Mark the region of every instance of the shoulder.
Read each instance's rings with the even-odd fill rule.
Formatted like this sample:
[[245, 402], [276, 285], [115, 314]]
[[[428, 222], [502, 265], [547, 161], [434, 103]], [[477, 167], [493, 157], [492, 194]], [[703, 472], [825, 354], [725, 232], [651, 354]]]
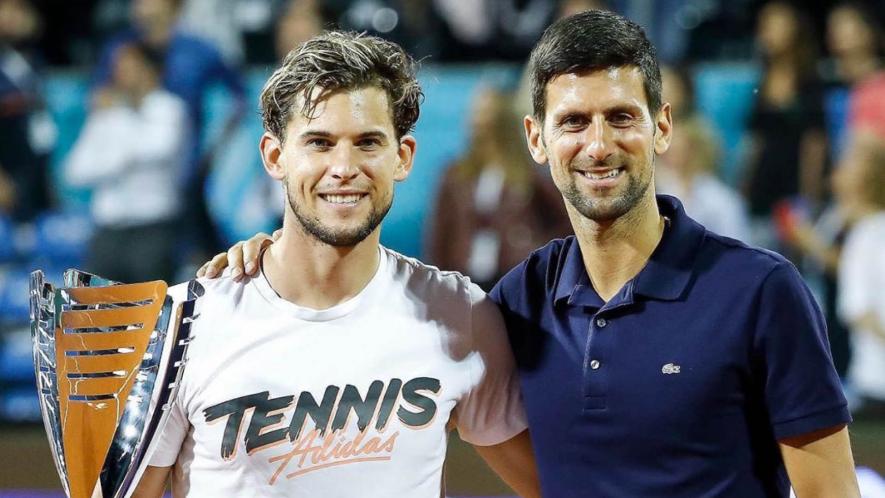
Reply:
[[[739, 280], [744, 276], [764, 276], [779, 267], [791, 267], [795, 268], [791, 262], [779, 253], [763, 248], [750, 245], [742, 241], [719, 234], [705, 229], [704, 239], [699, 256], [698, 266], [703, 270], [716, 271], [720, 277], [727, 277]], [[716, 264], [705, 264], [707, 260], [712, 260]]]
[[427, 264], [415, 258], [406, 256], [390, 249], [382, 247], [382, 256], [387, 258], [390, 272], [395, 281], [403, 285], [410, 291], [417, 292], [418, 296], [439, 295], [449, 294], [469, 298], [471, 288], [475, 286], [467, 276], [455, 271], [442, 270], [435, 266]]
[[199, 289], [197, 301], [202, 309], [204, 303], [228, 299], [241, 294], [249, 281], [248, 279], [237, 283], [231, 276], [228, 268], [222, 275], [216, 278], [199, 278], [177, 284], [168, 288], [168, 294], [175, 302], [182, 302], [191, 298], [190, 291], [196, 283]]
[[[711, 266], [719, 268], [713, 278], [727, 282], [732, 291], [750, 296], [756, 307], [757, 313], [766, 313], [770, 311], [782, 309], [795, 311], [800, 304], [803, 309], [813, 310], [816, 306], [810, 290], [796, 266], [785, 257], [773, 251], [748, 245], [740, 241], [708, 232], [708, 244], [719, 253], [718, 264]], [[705, 261], [702, 256], [700, 264], [703, 269]]]
[[502, 277], [491, 293], [492, 297], [500, 303], [507, 300], [511, 296], [528, 293], [535, 294], [544, 293], [553, 288], [566, 265], [569, 253], [577, 243], [576, 239], [573, 235], [560, 239], [554, 239], [531, 253], [528, 257]]
[[885, 211], [879, 213], [866, 217], [857, 222], [853, 229], [849, 232], [849, 238], [865, 240], [877, 240], [885, 242]]

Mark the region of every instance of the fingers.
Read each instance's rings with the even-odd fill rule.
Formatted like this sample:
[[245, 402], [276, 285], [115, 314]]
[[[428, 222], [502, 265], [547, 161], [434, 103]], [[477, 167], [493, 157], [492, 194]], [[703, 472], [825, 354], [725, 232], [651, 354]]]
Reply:
[[246, 275], [254, 276], [257, 272], [259, 265], [259, 260], [262, 249], [270, 244], [275, 240], [269, 235], [263, 232], [257, 234], [243, 243], [241, 255], [244, 269]]
[[282, 229], [278, 229], [274, 231], [272, 237], [273, 241], [275, 241], [279, 240], [282, 235], [283, 231]]
[[234, 281], [238, 282], [242, 280], [244, 276], [243, 246], [247, 243], [241, 240], [228, 249], [226, 256], [227, 264], [231, 269], [231, 275]]
[[255, 276], [258, 272], [260, 255], [262, 250], [280, 238], [283, 230], [277, 230], [271, 235], [261, 232], [253, 236], [249, 240], [237, 242], [227, 252], [219, 253], [197, 271], [197, 277], [213, 278], [219, 276], [226, 267], [231, 266], [231, 277], [238, 282], [247, 276]]
[[197, 272], [197, 277], [216, 278], [227, 265], [227, 253], [223, 252], [213, 257], [213, 258], [202, 266]]

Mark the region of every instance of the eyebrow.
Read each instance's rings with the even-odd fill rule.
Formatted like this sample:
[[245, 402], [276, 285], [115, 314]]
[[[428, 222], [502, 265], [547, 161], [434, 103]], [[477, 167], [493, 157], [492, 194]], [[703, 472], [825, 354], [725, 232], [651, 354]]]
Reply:
[[[641, 106], [630, 104], [617, 104], [613, 106], [603, 109], [602, 112], [607, 116], [621, 113], [636, 114], [637, 112], [641, 113], [642, 109]], [[587, 117], [591, 116], [595, 113], [583, 110], [571, 109], [566, 108], [553, 114], [556, 121], [558, 121], [566, 117], [573, 116]]]
[[[333, 137], [333, 134], [324, 130], [307, 130], [299, 135], [299, 138], [303, 139], [312, 138], [329, 138]], [[388, 134], [380, 130], [373, 130], [371, 131], [364, 132], [357, 135], [357, 139], [375, 138], [384, 140], [388, 139]]]

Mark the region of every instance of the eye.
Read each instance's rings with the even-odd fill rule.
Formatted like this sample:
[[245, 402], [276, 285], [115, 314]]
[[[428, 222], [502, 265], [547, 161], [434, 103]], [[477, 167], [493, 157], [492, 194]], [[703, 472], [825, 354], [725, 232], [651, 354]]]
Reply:
[[357, 146], [363, 149], [368, 150], [373, 150], [378, 148], [382, 145], [380, 140], [377, 138], [365, 138], [357, 141]]
[[633, 122], [633, 116], [627, 113], [618, 113], [613, 115], [609, 119], [609, 121], [616, 126], [626, 126]]
[[316, 138], [311, 138], [307, 140], [306, 144], [311, 148], [320, 149], [324, 150], [332, 147], [331, 141], [325, 138], [315, 137]]
[[560, 126], [568, 130], [577, 130], [582, 129], [587, 126], [587, 120], [584, 116], [578, 115], [566, 115], [560, 122]]

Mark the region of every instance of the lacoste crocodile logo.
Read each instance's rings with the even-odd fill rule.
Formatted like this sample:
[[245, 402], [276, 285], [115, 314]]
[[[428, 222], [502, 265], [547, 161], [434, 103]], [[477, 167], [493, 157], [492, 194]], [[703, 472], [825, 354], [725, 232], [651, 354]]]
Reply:
[[681, 370], [681, 366], [673, 363], [668, 363], [663, 366], [661, 370], [663, 374], [669, 375], [674, 374], [679, 374]]

